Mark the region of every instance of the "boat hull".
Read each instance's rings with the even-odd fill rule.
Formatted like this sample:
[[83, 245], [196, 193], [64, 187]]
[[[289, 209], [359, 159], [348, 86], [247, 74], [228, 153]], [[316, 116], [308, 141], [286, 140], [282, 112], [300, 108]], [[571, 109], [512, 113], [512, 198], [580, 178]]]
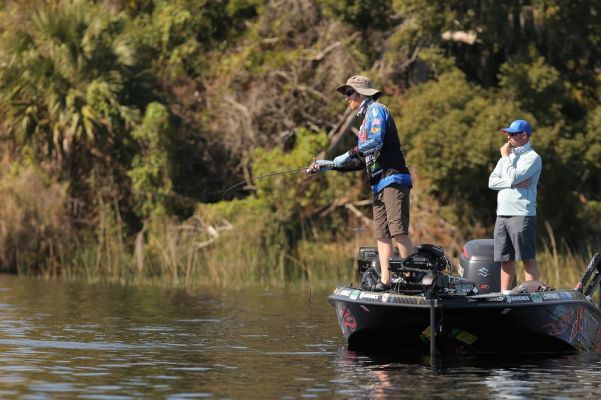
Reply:
[[503, 295], [498, 293], [478, 296], [459, 296], [428, 300], [423, 296], [371, 292], [349, 287], [337, 287], [328, 299], [335, 308], [340, 326], [350, 349], [359, 350], [414, 351], [427, 353], [430, 347], [431, 317], [433, 312], [436, 351], [443, 353], [553, 352], [601, 351], [601, 312], [578, 291], [551, 291], [547, 292]]

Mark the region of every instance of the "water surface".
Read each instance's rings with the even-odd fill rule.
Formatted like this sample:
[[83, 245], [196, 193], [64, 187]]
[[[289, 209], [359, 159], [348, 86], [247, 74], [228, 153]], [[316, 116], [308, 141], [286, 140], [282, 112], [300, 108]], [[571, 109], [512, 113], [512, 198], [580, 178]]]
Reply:
[[430, 398], [463, 399], [597, 398], [601, 383], [601, 356], [594, 354], [520, 358], [515, 357], [440, 359], [432, 365], [428, 357], [416, 356], [366, 355], [348, 351], [338, 327], [334, 310], [326, 301], [331, 285], [319, 285], [310, 289], [281, 289], [269, 291], [255, 289], [218, 291], [207, 289], [193, 293], [177, 290], [53, 282], [0, 275], [0, 399], [129, 399], [148, 398], [171, 399], [220, 398], [245, 399], [263, 398], [286, 399], [313, 398]]

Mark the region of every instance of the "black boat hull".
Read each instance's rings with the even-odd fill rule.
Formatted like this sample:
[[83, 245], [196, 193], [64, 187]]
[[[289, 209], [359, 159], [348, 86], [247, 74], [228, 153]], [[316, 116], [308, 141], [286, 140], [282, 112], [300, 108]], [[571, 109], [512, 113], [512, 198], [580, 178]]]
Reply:
[[499, 293], [475, 296], [453, 296], [429, 300], [422, 296], [370, 292], [350, 287], [338, 287], [329, 297], [329, 301], [334, 305], [340, 326], [350, 349], [359, 350], [413, 351], [428, 353], [430, 346], [430, 329], [431, 313], [434, 312], [436, 351], [445, 354], [518, 352], [550, 352], [601, 351], [601, 311], [596, 307], [581, 293], [573, 290], [503, 295]]

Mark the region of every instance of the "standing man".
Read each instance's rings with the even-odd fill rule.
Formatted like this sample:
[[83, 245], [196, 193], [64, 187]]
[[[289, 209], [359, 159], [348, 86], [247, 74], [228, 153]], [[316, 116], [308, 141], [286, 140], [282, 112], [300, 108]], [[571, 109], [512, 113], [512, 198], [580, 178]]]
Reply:
[[408, 235], [410, 206], [409, 199], [412, 179], [401, 148], [395, 123], [387, 107], [377, 101], [382, 92], [373, 88], [372, 82], [366, 77], [357, 75], [348, 79], [346, 83], [335, 89], [346, 97], [352, 110], [357, 110], [357, 116], [363, 117], [358, 136], [358, 145], [333, 160], [316, 160], [306, 172], [310, 173], [330, 169], [341, 171], [354, 171], [366, 168], [374, 199], [373, 204], [374, 226], [378, 249], [381, 269], [381, 280], [375, 287], [374, 291], [384, 291], [390, 289], [389, 259], [393, 253], [393, 239], [396, 241], [401, 257], [405, 258], [412, 253], [413, 247]]
[[507, 137], [507, 142], [500, 149], [501, 156], [489, 178], [489, 188], [498, 191], [497, 202], [497, 215], [494, 233], [494, 261], [501, 261], [501, 291], [510, 290], [515, 275], [516, 261], [523, 260], [526, 281], [538, 279], [538, 269], [536, 259], [536, 207], [537, 187], [542, 167], [542, 159], [532, 148], [529, 140], [532, 133], [529, 123], [524, 120], [514, 120], [509, 127], [501, 130]]

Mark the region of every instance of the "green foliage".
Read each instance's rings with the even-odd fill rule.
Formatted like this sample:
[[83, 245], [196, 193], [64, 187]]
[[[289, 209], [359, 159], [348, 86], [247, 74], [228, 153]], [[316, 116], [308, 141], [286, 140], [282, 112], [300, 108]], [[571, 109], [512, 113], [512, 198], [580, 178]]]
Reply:
[[[322, 209], [347, 190], [351, 181], [344, 174], [330, 173], [315, 177], [308, 177], [303, 170], [256, 180], [256, 195], [247, 197], [241, 200], [224, 201], [209, 205], [202, 205], [197, 212], [197, 217], [211, 226], [221, 226], [228, 220], [235, 228], [218, 244], [210, 251], [208, 257], [215, 257], [214, 253], [219, 253], [219, 263], [223, 263], [225, 268], [235, 265], [261, 263], [253, 267], [258, 278], [282, 268], [286, 269], [283, 279], [289, 279], [292, 275], [299, 274], [299, 264], [289, 260], [304, 256], [297, 254], [299, 244], [305, 239], [310, 241], [311, 235], [306, 231], [306, 227], [316, 210]], [[323, 133], [317, 135], [301, 128], [297, 133], [296, 143], [292, 151], [286, 152], [276, 149], [268, 151], [258, 148], [254, 155], [254, 171], [256, 176], [308, 166], [310, 158], [326, 145], [326, 137]], [[225, 250], [231, 242], [238, 243], [237, 247], [224, 254]]]
[[91, 142], [93, 147], [107, 141], [106, 135], [115, 134], [119, 127], [131, 126], [135, 122], [136, 112], [124, 100], [124, 89], [128, 79], [133, 79], [132, 68], [135, 62], [134, 51], [123, 32], [123, 20], [118, 16], [114, 17], [100, 7], [91, 5], [84, 0], [73, 0], [61, 3], [43, 6], [30, 15], [29, 21], [6, 32], [1, 54], [3, 61], [0, 68], [0, 91], [2, 95], [2, 108], [6, 111], [8, 131], [20, 140], [34, 146], [40, 150], [50, 148], [51, 152], [58, 155], [69, 153], [80, 143]]
[[597, 179], [597, 188], [601, 183], [601, 166], [599, 160], [601, 160], [601, 106], [598, 106], [590, 112], [588, 118], [586, 125], [586, 133], [581, 138], [580, 147], [583, 151], [583, 170], [591, 179]]
[[[136, 252], [137, 274], [192, 277], [198, 262], [196, 250], [220, 267], [209, 274], [225, 281], [228, 273], [248, 277], [229, 265], [250, 264], [248, 273], [263, 281], [310, 275], [309, 262], [327, 263], [326, 256], [303, 253], [335, 254], [339, 248], [324, 242], [346, 242], [351, 218], [339, 201], [368, 196], [362, 176], [328, 172], [308, 178], [300, 171], [257, 180], [234, 201], [219, 201], [223, 188], [251, 174], [255, 176], [301, 167], [328, 144], [323, 132], [337, 128], [346, 104], [333, 89], [352, 74], [365, 73], [387, 94], [383, 99], [397, 120], [400, 138], [420, 191], [439, 204], [433, 208], [467, 235], [480, 224], [491, 231], [496, 195], [485, 186], [504, 139], [497, 131], [515, 118], [527, 118], [534, 127], [533, 145], [543, 158], [543, 172], [539, 188], [539, 215], [554, 228], [560, 241], [598, 242], [601, 193], [601, 108], [599, 104], [601, 53], [601, 3], [594, 0], [477, 1], [473, 0], [312, 0], [308, 1], [210, 0], [50, 1], [4, 2], [0, 8], [0, 151], [3, 159], [17, 160], [15, 172], [46, 165], [53, 182], [68, 193], [71, 218], [65, 225], [76, 230], [86, 250], [77, 253], [93, 273], [112, 275], [119, 262], [131, 269], [133, 243], [146, 243], [146, 265]], [[30, 263], [48, 256], [51, 246], [31, 246]], [[5, 178], [4, 193], [17, 192], [22, 180]], [[197, 213], [180, 226], [176, 219], [197, 208]], [[27, 229], [27, 244], [45, 236]], [[13, 200], [5, 194], [5, 210]], [[222, 236], [212, 242], [219, 227]]]
[[567, 91], [559, 72], [554, 68], [548, 65], [542, 57], [538, 57], [531, 63], [521, 63], [514, 61], [508, 62], [500, 67], [500, 87], [506, 90], [508, 96], [523, 109], [532, 113], [543, 124], [552, 124], [561, 117], [561, 107], [568, 101]]
[[142, 13], [135, 15], [131, 31], [136, 40], [145, 51], [148, 62], [152, 63], [156, 74], [167, 79], [181, 78], [190, 75], [195, 76], [201, 74], [206, 67], [204, 54], [214, 46], [220, 47], [223, 42], [230, 38], [241, 34], [246, 28], [244, 21], [255, 17], [260, 2], [256, 0], [208, 1], [184, 0], [167, 1], [159, 0], [153, 2], [152, 14]]
[[378, 30], [385, 30], [389, 28], [392, 22], [393, 15], [391, 5], [391, 0], [319, 0], [320, 4], [328, 15], [341, 20], [360, 29], [365, 29], [369, 28]]
[[491, 215], [494, 208], [494, 197], [487, 190], [488, 177], [498, 157], [498, 150], [502, 143], [502, 136], [497, 132], [512, 119], [514, 115], [520, 115], [511, 102], [497, 102], [495, 93], [488, 93], [467, 82], [462, 74], [457, 70], [440, 76], [439, 81], [432, 81], [416, 87], [402, 107], [402, 115], [398, 122], [399, 137], [407, 152], [407, 158], [412, 171], [429, 182], [428, 190], [436, 195], [443, 205], [450, 205], [458, 220], [469, 218], [477, 220]]
[[151, 103], [148, 107], [142, 124], [132, 132], [132, 137], [137, 141], [140, 151], [133, 159], [131, 168], [128, 173], [131, 180], [131, 193], [134, 210], [140, 218], [145, 219], [155, 213], [162, 214], [166, 212], [165, 208], [172, 195], [172, 183], [170, 179], [170, 175], [167, 149], [170, 141], [169, 115], [165, 107], [158, 103]]

